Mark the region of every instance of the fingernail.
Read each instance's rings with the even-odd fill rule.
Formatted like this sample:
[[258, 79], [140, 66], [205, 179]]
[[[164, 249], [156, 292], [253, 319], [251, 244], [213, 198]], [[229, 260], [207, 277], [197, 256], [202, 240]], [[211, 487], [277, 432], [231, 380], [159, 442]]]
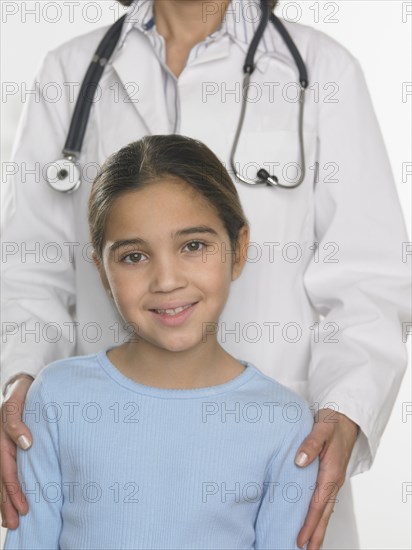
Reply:
[[29, 439], [24, 435], [22, 435], [18, 437], [17, 441], [20, 447], [25, 450], [29, 448], [31, 444]]
[[308, 456], [306, 453], [302, 452], [300, 452], [297, 457], [295, 461], [295, 463], [299, 466], [303, 466], [306, 462], [308, 458]]

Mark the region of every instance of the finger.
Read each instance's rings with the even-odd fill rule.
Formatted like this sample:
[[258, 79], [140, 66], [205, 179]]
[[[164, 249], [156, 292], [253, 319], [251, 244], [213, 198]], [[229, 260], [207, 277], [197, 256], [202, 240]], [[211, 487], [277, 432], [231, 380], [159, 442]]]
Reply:
[[7, 510], [9, 501], [17, 512], [23, 515], [27, 514], [28, 510], [28, 504], [24, 494], [21, 489], [18, 478], [14, 460], [9, 463], [11, 464], [4, 467], [2, 483], [2, 506], [4, 499], [6, 508]]
[[321, 519], [325, 509], [325, 504], [319, 497], [318, 486], [313, 493], [309, 508], [304, 524], [299, 533], [297, 539], [297, 543], [299, 547], [303, 548], [314, 532]]
[[22, 421], [22, 415], [24, 404], [28, 390], [33, 382], [33, 378], [28, 375], [22, 374], [15, 379], [8, 387], [6, 395], [1, 407], [1, 411], [2, 427], [8, 436], [21, 448], [25, 450], [31, 446], [32, 438], [30, 431]]
[[6, 400], [2, 405], [2, 428], [10, 439], [23, 450], [27, 450], [32, 445], [32, 435], [29, 429], [22, 421], [22, 413], [24, 401], [15, 396], [13, 396]]
[[323, 543], [328, 524], [331, 516], [333, 512], [334, 503], [328, 503], [325, 510], [323, 515], [319, 523], [309, 541], [307, 546], [307, 550], [320, 550], [320, 548]]
[[320, 430], [315, 430], [315, 427], [312, 432], [306, 437], [301, 445], [298, 450], [295, 456], [295, 464], [301, 467], [304, 467], [310, 464], [321, 452], [328, 440], [328, 432]]
[[297, 539], [299, 546], [304, 546], [308, 540], [312, 537], [319, 524], [327, 511], [333, 509], [334, 505], [338, 502], [337, 495], [344, 481], [344, 469], [338, 466], [330, 458], [331, 453], [328, 453], [322, 461], [321, 459], [315, 490], [312, 497], [308, 513], [303, 526], [300, 531]]
[[1, 508], [2, 522], [2, 526], [9, 529], [16, 529], [19, 524], [19, 514], [15, 507], [13, 503], [7, 494], [4, 488], [2, 488], [1, 493]]
[[[16, 453], [16, 447], [13, 441], [9, 440], [5, 434], [2, 434], [1, 439], [0, 451], [1, 461], [1, 502], [2, 510], [4, 504], [4, 516], [8, 520], [10, 513], [10, 505], [15, 509], [16, 513], [19, 512], [24, 515], [28, 512], [28, 504], [24, 494], [21, 490], [17, 474]], [[10, 516], [14, 517], [13, 511]]]

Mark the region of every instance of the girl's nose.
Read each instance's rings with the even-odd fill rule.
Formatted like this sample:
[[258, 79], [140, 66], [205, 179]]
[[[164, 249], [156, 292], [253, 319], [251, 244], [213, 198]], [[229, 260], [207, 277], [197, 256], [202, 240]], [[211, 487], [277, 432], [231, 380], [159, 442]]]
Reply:
[[187, 284], [187, 279], [183, 267], [178, 259], [167, 257], [165, 258], [157, 259], [152, 265], [150, 287], [151, 292], [170, 292], [178, 288], [184, 288]]

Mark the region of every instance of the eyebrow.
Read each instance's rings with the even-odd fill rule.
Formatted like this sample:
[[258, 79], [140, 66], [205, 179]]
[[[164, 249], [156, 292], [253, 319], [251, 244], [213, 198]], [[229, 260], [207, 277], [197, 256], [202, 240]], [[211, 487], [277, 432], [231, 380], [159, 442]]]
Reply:
[[[185, 235], [193, 234], [198, 233], [208, 233], [213, 235], [218, 236], [218, 234], [213, 228], [203, 225], [197, 226], [184, 228], [171, 233], [171, 238], [175, 239]], [[127, 239], [122, 239], [114, 242], [109, 248], [109, 252], [113, 252], [122, 247], [130, 245], [148, 245], [147, 241], [138, 237]]]

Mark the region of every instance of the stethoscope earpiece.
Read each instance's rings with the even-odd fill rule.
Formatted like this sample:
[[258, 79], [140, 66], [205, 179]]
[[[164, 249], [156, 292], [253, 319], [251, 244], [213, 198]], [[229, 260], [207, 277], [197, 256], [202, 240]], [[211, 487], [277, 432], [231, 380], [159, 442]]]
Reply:
[[257, 173], [257, 177], [268, 185], [274, 186], [278, 185], [278, 179], [276, 176], [272, 175], [272, 176], [264, 169], [260, 169]]

